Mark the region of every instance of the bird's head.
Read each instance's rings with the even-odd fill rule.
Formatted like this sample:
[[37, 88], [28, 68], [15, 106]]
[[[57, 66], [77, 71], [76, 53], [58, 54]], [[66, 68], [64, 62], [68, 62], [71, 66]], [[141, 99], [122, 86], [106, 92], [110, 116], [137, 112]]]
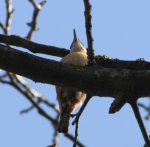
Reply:
[[76, 34], [75, 29], [74, 30], [74, 38], [72, 43], [70, 47], [70, 52], [87, 52], [86, 49], [83, 44], [78, 38]]

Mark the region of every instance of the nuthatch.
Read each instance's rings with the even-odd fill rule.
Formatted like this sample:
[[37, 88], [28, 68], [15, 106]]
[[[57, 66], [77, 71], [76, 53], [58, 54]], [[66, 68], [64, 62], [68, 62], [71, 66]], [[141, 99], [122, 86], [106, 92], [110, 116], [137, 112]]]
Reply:
[[[86, 94], [82, 92], [78, 91], [68, 87], [62, 87], [56, 86], [57, 99], [59, 103], [60, 113], [60, 120], [58, 128], [58, 131], [63, 133], [67, 133], [68, 132], [69, 124], [70, 115], [73, 110], [79, 105], [81, 104], [83, 99], [85, 98]], [[75, 65], [84, 66], [88, 63], [86, 47], [85, 49], [83, 45], [81, 42], [77, 37], [75, 30], [74, 31], [74, 38], [70, 48], [70, 53], [64, 57], [62, 58], [61, 62], [64, 63], [71, 64]], [[68, 76], [70, 75], [65, 75]]]

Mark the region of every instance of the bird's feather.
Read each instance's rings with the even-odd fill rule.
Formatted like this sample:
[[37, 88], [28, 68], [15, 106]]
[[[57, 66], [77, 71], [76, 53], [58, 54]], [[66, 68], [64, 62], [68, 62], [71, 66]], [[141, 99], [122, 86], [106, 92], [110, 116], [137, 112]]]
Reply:
[[[68, 132], [68, 128], [69, 124], [70, 114], [77, 106], [81, 104], [82, 100], [85, 98], [86, 94], [82, 92], [76, 90], [72, 88], [64, 87], [62, 87], [56, 86], [57, 99], [59, 103], [60, 113], [60, 122], [58, 127], [58, 131], [61, 132], [66, 133]], [[61, 62], [64, 63], [75, 65], [84, 66], [87, 64], [87, 55], [86, 50], [77, 38], [76, 38], [72, 44], [71, 47], [72, 47], [70, 52], [69, 54], [62, 58]], [[67, 76], [69, 76], [68, 74]]]

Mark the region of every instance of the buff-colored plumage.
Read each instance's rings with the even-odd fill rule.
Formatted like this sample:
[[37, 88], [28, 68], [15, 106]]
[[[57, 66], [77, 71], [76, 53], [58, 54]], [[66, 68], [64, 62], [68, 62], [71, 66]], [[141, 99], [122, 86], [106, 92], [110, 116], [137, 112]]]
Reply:
[[[80, 104], [81, 104], [83, 99], [85, 98], [86, 94], [82, 92], [74, 90], [75, 89], [64, 87], [60, 87], [56, 86], [57, 99], [59, 103], [60, 111], [60, 120], [58, 128], [58, 131], [63, 133], [67, 133], [68, 131], [70, 115], [73, 110]], [[87, 63], [87, 54], [86, 50], [80, 41], [77, 37], [74, 29], [74, 39], [70, 48], [71, 49], [69, 54], [62, 58], [61, 62], [76, 65], [85, 66]], [[65, 75], [68, 76], [70, 75]]]

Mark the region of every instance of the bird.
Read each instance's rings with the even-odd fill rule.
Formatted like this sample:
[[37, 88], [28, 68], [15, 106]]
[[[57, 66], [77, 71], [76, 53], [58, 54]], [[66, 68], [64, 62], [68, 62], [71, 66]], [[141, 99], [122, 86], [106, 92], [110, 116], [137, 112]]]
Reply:
[[[69, 127], [69, 122], [71, 113], [77, 106], [81, 105], [83, 100], [86, 96], [86, 93], [84, 93], [80, 91], [73, 89], [74, 88], [56, 86], [56, 91], [58, 103], [59, 103], [60, 115], [58, 127], [58, 132], [60, 133], [64, 133], [64, 134], [68, 133]], [[87, 51], [86, 49], [80, 40], [78, 38], [75, 29], [74, 30], [74, 37], [72, 43], [70, 47], [70, 53], [63, 57], [60, 62], [74, 65], [83, 66], [87, 65], [88, 63], [87, 55]]]

